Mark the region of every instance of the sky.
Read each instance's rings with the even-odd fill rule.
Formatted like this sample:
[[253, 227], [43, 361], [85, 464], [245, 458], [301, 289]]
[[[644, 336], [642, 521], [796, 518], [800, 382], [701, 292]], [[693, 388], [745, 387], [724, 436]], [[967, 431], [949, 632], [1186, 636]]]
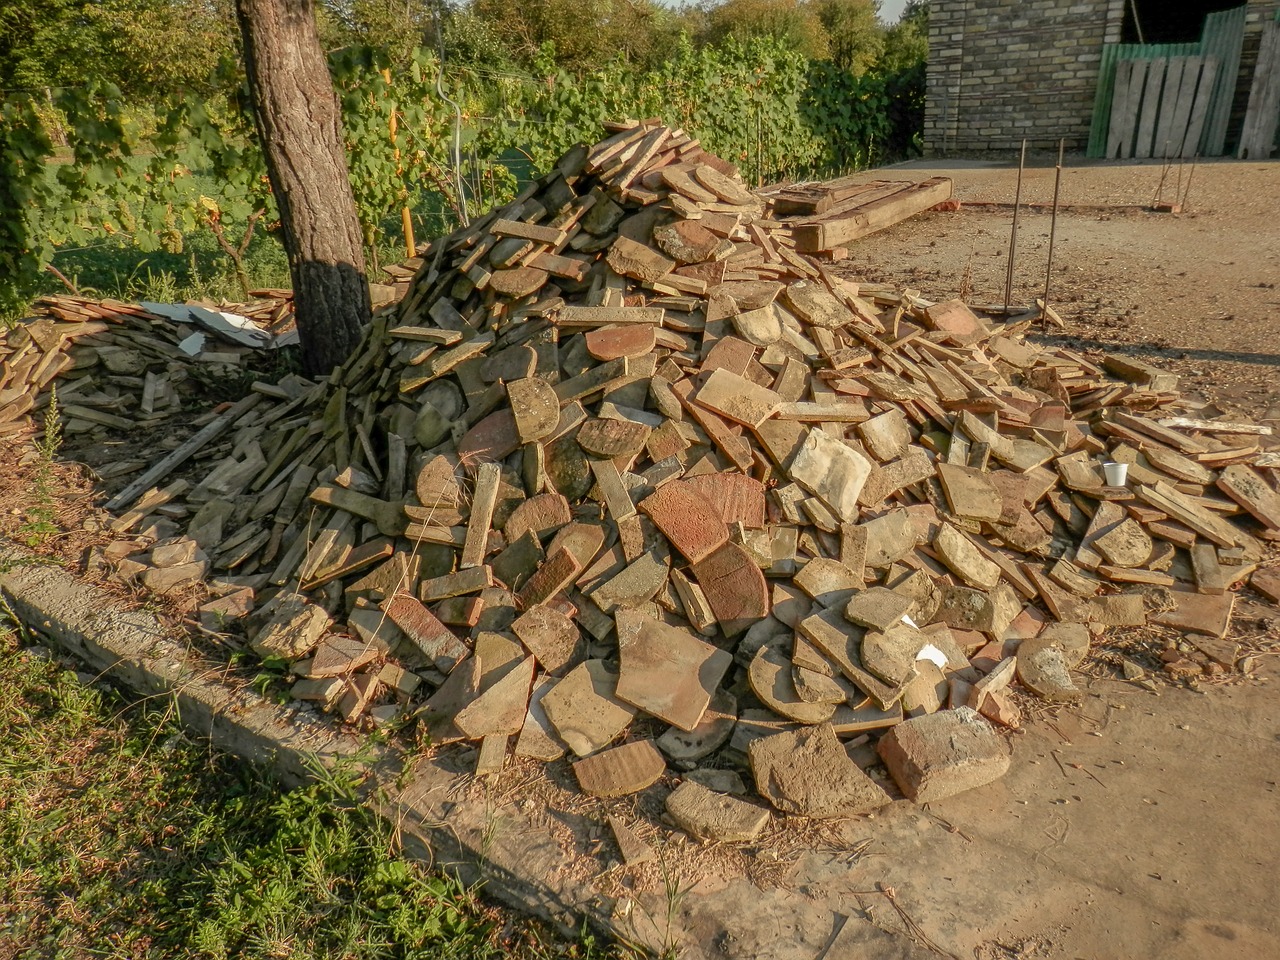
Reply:
[[888, 23], [894, 23], [899, 20], [906, 2], [906, 0], [882, 0], [880, 15], [883, 20]]

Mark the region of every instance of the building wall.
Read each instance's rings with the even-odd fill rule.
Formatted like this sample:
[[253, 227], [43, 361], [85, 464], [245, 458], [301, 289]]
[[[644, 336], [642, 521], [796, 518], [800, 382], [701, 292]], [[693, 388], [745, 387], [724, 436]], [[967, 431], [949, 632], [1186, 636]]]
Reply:
[[1125, 0], [934, 0], [930, 8], [930, 52], [927, 72], [926, 151], [934, 155], [1013, 150], [1026, 138], [1031, 149], [1052, 149], [1065, 137], [1068, 150], [1083, 150], [1087, 145], [1102, 45], [1120, 41]]
[[1234, 149], [1239, 141], [1259, 53], [1264, 22], [1274, 20], [1280, 7], [1280, 0], [1248, 0], [1245, 28], [1238, 84], [1233, 104], [1232, 121], [1228, 131], [1227, 149], [1230, 155], [1234, 155]]
[[[927, 154], [940, 155], [1016, 150], [1024, 137], [1032, 149], [1053, 149], [1063, 137], [1068, 150], [1083, 151], [1087, 146], [1103, 43], [1120, 43], [1126, 0], [933, 0], [930, 9], [930, 52], [927, 73], [927, 102], [924, 137]], [[1227, 149], [1238, 136], [1257, 58], [1263, 21], [1275, 17], [1280, 0], [1241, 0], [1248, 5], [1242, 61]]]

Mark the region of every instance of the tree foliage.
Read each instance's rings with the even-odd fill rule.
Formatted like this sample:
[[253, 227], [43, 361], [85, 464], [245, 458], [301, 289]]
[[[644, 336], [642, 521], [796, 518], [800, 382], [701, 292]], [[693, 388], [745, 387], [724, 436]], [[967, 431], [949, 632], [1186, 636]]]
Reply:
[[[913, 0], [901, 22], [888, 28], [877, 20], [878, 0], [745, 0], [673, 10], [649, 0], [534, 0], [517, 6], [500, 0], [470, 0], [449, 9], [424, 0], [324, 0], [320, 25], [342, 111], [345, 145], [363, 238], [371, 252], [409, 205], [432, 235], [459, 218], [464, 203], [480, 210], [513, 194], [519, 178], [545, 168], [573, 143], [600, 138], [606, 120], [655, 116], [684, 129], [739, 167], [750, 182], [832, 175], [918, 150], [923, 116], [928, 4]], [[0, 6], [0, 82], [9, 94], [0, 100], [0, 294], [10, 309], [32, 290], [57, 246], [125, 237], [141, 250], [179, 251], [192, 230], [216, 230], [234, 248], [254, 224], [260, 233], [278, 218], [255, 131], [245, 109], [237, 40], [227, 35], [229, 0], [8, 0]], [[52, 165], [56, 138], [71, 162]], [[460, 141], [460, 165], [452, 153], [455, 128]]]

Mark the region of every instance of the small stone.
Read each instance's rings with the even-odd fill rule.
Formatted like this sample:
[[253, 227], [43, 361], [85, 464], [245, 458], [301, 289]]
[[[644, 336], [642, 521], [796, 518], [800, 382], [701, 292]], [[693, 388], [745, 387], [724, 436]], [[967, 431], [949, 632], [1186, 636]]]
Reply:
[[577, 756], [586, 756], [602, 748], [618, 736], [634, 718], [636, 709], [616, 698], [617, 675], [611, 672], [602, 660], [589, 660], [570, 671], [542, 700], [542, 706], [555, 731]]
[[757, 791], [781, 812], [816, 818], [838, 818], [855, 816], [870, 812], [891, 802], [889, 796], [850, 759], [829, 723], [759, 738], [751, 742], [748, 751]]
[[950, 524], [942, 523], [932, 545], [939, 558], [952, 572], [969, 586], [981, 589], [991, 589], [1000, 581], [1001, 570], [995, 563], [987, 559], [967, 537]]
[[299, 593], [281, 593], [269, 605], [270, 618], [252, 640], [251, 647], [263, 657], [276, 656], [289, 660], [296, 660], [308, 654], [318, 643], [321, 637], [329, 628], [331, 621], [325, 610]]
[[666, 811], [677, 826], [694, 837], [710, 841], [737, 842], [754, 840], [769, 822], [770, 814], [767, 808], [713, 791], [691, 779], [687, 779], [666, 798]]
[[688, 220], [679, 220], [667, 225], [655, 228], [653, 232], [654, 241], [662, 251], [682, 264], [695, 264], [711, 259], [719, 246], [720, 239], [696, 221]]
[[1125, 568], [1133, 568], [1143, 566], [1150, 557], [1153, 549], [1153, 542], [1149, 534], [1133, 519], [1127, 516], [1125, 519], [1092, 540], [1091, 546], [1097, 550], [1113, 565]]
[[522, 443], [528, 443], [543, 439], [554, 431], [559, 421], [560, 413], [559, 401], [551, 385], [536, 377], [531, 377], [507, 382], [507, 392], [518, 440]]
[[577, 625], [562, 612], [549, 606], [539, 606], [527, 610], [514, 621], [512, 629], [523, 644], [534, 656], [545, 671], [558, 676], [571, 666], [580, 647], [580, 635]]
[[694, 564], [705, 559], [729, 542], [728, 528], [715, 507], [691, 487], [676, 483], [669, 483], [639, 503], [639, 509], [650, 517], [676, 550]]
[[792, 461], [787, 472], [792, 479], [820, 498], [842, 521], [855, 522], [859, 515], [858, 496], [871, 471], [871, 462], [839, 440], [818, 429], [811, 429]]
[[744, 632], [753, 624], [768, 616], [770, 607], [768, 585], [760, 568], [742, 547], [733, 543], [725, 543], [709, 556], [690, 567], [705, 595], [725, 636], [732, 637]]
[[812, 326], [828, 329], [837, 329], [850, 323], [855, 319], [851, 310], [825, 287], [820, 281], [801, 280], [792, 283], [782, 293], [793, 313]]
[[412, 644], [433, 667], [447, 674], [467, 655], [467, 648], [435, 615], [416, 599], [404, 594], [397, 594], [383, 601], [382, 608], [386, 615], [405, 635]]
[[469, 739], [480, 739], [494, 735], [511, 735], [520, 732], [525, 719], [534, 671], [535, 659], [530, 655], [509, 670], [480, 693], [478, 697], [457, 713], [453, 723]]
[[885, 631], [869, 630], [863, 638], [861, 649], [863, 667], [891, 686], [899, 686], [908, 683], [916, 674], [916, 657], [928, 642], [927, 636], [917, 629], [904, 623], [896, 623]]
[[697, 727], [719, 684], [732, 662], [731, 654], [699, 639], [686, 630], [647, 620], [634, 635], [619, 638], [620, 675], [616, 690], [617, 697], [685, 731], [692, 731]]
[[673, 760], [689, 762], [699, 760], [718, 750], [731, 736], [737, 721], [737, 702], [733, 695], [724, 691], [716, 691], [698, 723], [692, 731], [685, 731], [673, 726], [658, 738], [657, 743], [664, 753]]
[[891, 728], [880, 740], [877, 750], [897, 785], [908, 798], [922, 804], [940, 800], [994, 781], [1005, 774], [1010, 766], [1010, 750], [986, 720], [969, 707], [962, 707], [910, 719]]
[[852, 623], [882, 632], [903, 622], [903, 617], [916, 603], [915, 598], [878, 586], [860, 591], [851, 598], [845, 608], [844, 615]]
[[595, 797], [608, 798], [623, 796], [639, 792], [657, 782], [665, 771], [665, 760], [651, 739], [645, 739], [624, 744], [574, 762], [573, 769], [580, 786], [585, 793]]
[[748, 674], [752, 690], [763, 704], [782, 717], [804, 724], [816, 724], [830, 719], [836, 709], [833, 702], [811, 702], [801, 698], [795, 687], [791, 672], [792, 664], [787, 652], [793, 642], [786, 636], [776, 638], [760, 648], [751, 662]]
[[629, 866], [633, 866], [653, 860], [656, 855], [653, 849], [641, 839], [618, 817], [610, 814], [607, 819], [624, 862]]
[[141, 577], [143, 585], [155, 593], [164, 594], [169, 593], [203, 578], [207, 572], [209, 565], [208, 561], [202, 560], [183, 563], [166, 567], [149, 567], [143, 571]]
[[1017, 674], [1019, 682], [1037, 696], [1052, 702], [1066, 702], [1079, 699], [1083, 693], [1073, 684], [1063, 651], [1054, 646], [1045, 646], [1029, 654], [1020, 651], [1017, 660]]
[[792, 581], [810, 597], [825, 607], [834, 607], [849, 601], [863, 585], [845, 565], [836, 560], [828, 558], [815, 558], [808, 561]]

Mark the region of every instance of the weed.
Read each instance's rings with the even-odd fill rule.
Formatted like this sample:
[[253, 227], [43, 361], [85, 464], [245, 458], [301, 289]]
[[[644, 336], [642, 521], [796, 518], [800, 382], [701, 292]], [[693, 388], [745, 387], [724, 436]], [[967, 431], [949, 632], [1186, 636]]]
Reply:
[[173, 725], [171, 713], [150, 704], [130, 706], [112, 692], [84, 686], [64, 664], [22, 647], [13, 633], [0, 633], [0, 728], [6, 731], [6, 749], [0, 753], [0, 950], [4, 957], [212, 958], [476, 958], [571, 958], [601, 960], [612, 952], [587, 934], [579, 942], [564, 942], [531, 922], [508, 923], [471, 888], [396, 856], [393, 830], [358, 800], [367, 759], [356, 757], [303, 787], [282, 793], [261, 773], [192, 741]]
[[43, 437], [34, 444], [39, 458], [31, 480], [31, 498], [33, 503], [25, 512], [25, 518], [18, 532], [28, 547], [38, 546], [57, 533], [53, 464], [62, 443], [62, 423], [55, 383], [50, 389], [50, 401], [45, 415]]

